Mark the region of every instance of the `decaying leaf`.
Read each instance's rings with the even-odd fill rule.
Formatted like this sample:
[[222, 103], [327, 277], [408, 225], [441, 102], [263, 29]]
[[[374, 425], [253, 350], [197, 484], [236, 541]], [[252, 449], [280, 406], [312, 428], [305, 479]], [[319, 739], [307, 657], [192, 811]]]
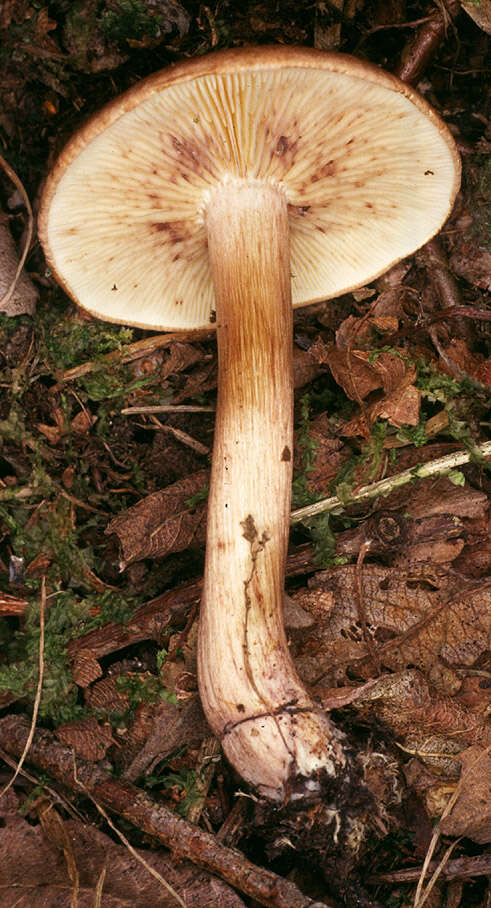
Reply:
[[[397, 671], [412, 665], [426, 671], [435, 671], [435, 664], [454, 665], [462, 667], [471, 665], [489, 646], [491, 615], [491, 585], [485, 583], [455, 593], [448, 573], [436, 567], [420, 573], [386, 568], [366, 563], [362, 571], [362, 592], [366, 623], [365, 633], [369, 635], [381, 666]], [[355, 566], [340, 566], [315, 574], [309, 589], [295, 593], [294, 598], [316, 618], [316, 627], [297, 654], [297, 667], [306, 680], [312, 683], [321, 676], [334, 680], [342, 678], [348, 665], [355, 664], [361, 678], [373, 674], [373, 665], [368, 657], [360, 609], [356, 570]]]
[[114, 743], [110, 723], [102, 723], [91, 717], [88, 717], [59, 725], [54, 732], [61, 742], [73, 749], [75, 755], [89, 761], [97, 761], [103, 759], [108, 748]]
[[[122, 551], [121, 568], [122, 570], [134, 561], [149, 557], [158, 557], [185, 549], [193, 544], [198, 546], [204, 544], [206, 531], [206, 492], [209, 476], [207, 471], [203, 470], [193, 474], [163, 490], [151, 494], [111, 521], [106, 528], [106, 534], [115, 533], [118, 537]], [[196, 504], [192, 501], [198, 496]]]
[[115, 69], [130, 56], [131, 48], [155, 48], [164, 41], [168, 43], [174, 33], [181, 39], [188, 33], [191, 17], [177, 0], [158, 0], [137, 4], [110, 3], [97, 4], [91, 0], [76, 0], [70, 7], [63, 31], [63, 44], [70, 56], [71, 65], [84, 72], [93, 73]]
[[[312, 462], [306, 474], [306, 482], [309, 492], [317, 494], [329, 494], [330, 486], [342, 464], [351, 456], [351, 449], [338, 438], [334, 437], [329, 424], [329, 418], [327, 413], [322, 413], [309, 424], [308, 431], [309, 446], [312, 451]], [[303, 454], [303, 445], [297, 436], [295, 440], [294, 470], [300, 472], [303, 468], [302, 460]]]
[[123, 778], [131, 782], [147, 772], [151, 772], [153, 767], [169, 754], [183, 746], [199, 745], [204, 737], [209, 731], [203, 714], [198, 695], [194, 696], [180, 704], [169, 703], [164, 701], [155, 706], [152, 716], [152, 726], [142, 747], [142, 740], [137, 742], [138, 750], [124, 772]]
[[164, 363], [161, 369], [161, 378], [164, 380], [173, 374], [177, 374], [195, 364], [202, 359], [202, 355], [196, 346], [179, 342], [174, 342], [169, 347], [169, 354]]
[[[94, 908], [98, 882], [103, 878], [101, 904], [106, 908], [148, 908], [151, 904], [162, 908], [175, 908], [176, 900], [125, 847], [116, 843], [95, 826], [70, 819], [63, 822], [66, 834], [58, 845], [54, 836], [48, 837], [41, 825], [32, 825], [18, 813], [18, 802], [12, 790], [0, 800], [0, 899], [1, 908], [73, 908], [74, 870], [78, 876], [77, 908]], [[227, 884], [202, 872], [185, 860], [176, 863], [165, 854], [147, 849], [136, 852], [178, 892], [188, 908], [214, 908], [218, 904], [227, 908], [240, 908], [244, 903]], [[70, 843], [73, 866], [68, 867], [63, 840]]]
[[462, 764], [462, 773], [459, 783], [457, 800], [449, 814], [441, 821], [441, 830], [443, 834], [454, 836], [466, 836], [480, 843], [491, 843], [491, 744], [487, 746], [474, 745], [459, 754], [459, 760]]
[[421, 671], [414, 669], [407, 669], [403, 671], [382, 676], [362, 686], [357, 696], [353, 701], [357, 709], [363, 710], [369, 705], [370, 711], [404, 743], [411, 749], [422, 751], [425, 741], [430, 737], [440, 736], [457, 744], [460, 749], [472, 744], [491, 745], [491, 728], [484, 718], [463, 704], [458, 696], [448, 696], [434, 693]]

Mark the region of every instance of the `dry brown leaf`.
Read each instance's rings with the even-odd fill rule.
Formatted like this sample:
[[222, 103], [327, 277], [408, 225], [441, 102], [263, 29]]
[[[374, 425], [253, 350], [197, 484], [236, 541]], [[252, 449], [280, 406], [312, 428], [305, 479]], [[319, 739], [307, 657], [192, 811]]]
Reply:
[[[334, 347], [328, 347], [324, 345], [320, 361], [328, 364], [335, 380], [343, 389], [351, 400], [358, 401], [365, 398], [372, 392], [383, 386], [383, 380], [379, 370], [375, 368], [375, 364], [368, 362], [369, 356], [365, 351], [353, 350], [350, 354]], [[321, 356], [320, 348], [317, 355]]]
[[441, 830], [443, 834], [455, 836], [466, 836], [477, 842], [485, 844], [491, 842], [491, 746], [474, 745], [459, 754], [459, 760], [462, 764], [462, 773], [459, 783], [457, 800], [448, 816], [444, 817], [441, 822]]
[[379, 334], [391, 334], [397, 331], [399, 322], [398, 317], [392, 314], [383, 314], [381, 310], [377, 315], [373, 314], [367, 318], [359, 318], [349, 315], [340, 325], [336, 332], [336, 347], [340, 350], [346, 350], [355, 345], [358, 347], [370, 344], [374, 341], [379, 341]]
[[449, 564], [455, 560], [461, 553], [465, 544], [464, 539], [442, 539], [425, 542], [420, 544], [409, 546], [394, 559], [392, 566], [404, 568], [426, 564]]
[[462, 6], [466, 12], [482, 30], [491, 35], [491, 0], [460, 0]]
[[[307, 488], [311, 494], [329, 494], [330, 486], [342, 464], [352, 455], [352, 450], [338, 438], [333, 436], [329, 423], [328, 413], [322, 413], [310, 423], [308, 431], [309, 442], [313, 444], [314, 452], [313, 463], [306, 476]], [[295, 442], [294, 467], [295, 471], [302, 471], [302, 451], [298, 444], [298, 437]]]
[[143, 744], [136, 753], [123, 774], [123, 778], [128, 781], [134, 781], [142, 775], [152, 771], [153, 767], [166, 756], [182, 746], [188, 746], [199, 745], [209, 730], [201, 708], [199, 697], [196, 694], [181, 704], [174, 704], [163, 701], [154, 706], [152, 728]]
[[456, 337], [451, 339], [447, 345], [442, 345], [442, 349], [444, 353], [444, 358], [440, 358], [439, 367], [442, 372], [450, 373], [445, 361], [445, 357], [462, 373], [474, 376], [481, 366], [483, 361], [482, 356], [472, 354], [466, 342], [461, 338]]
[[190, 398], [214, 389], [217, 385], [217, 364], [215, 358], [213, 360], [198, 367], [186, 376], [186, 380], [183, 388], [173, 394], [172, 402], [175, 404], [181, 403]]
[[[363, 601], [366, 615], [366, 631], [370, 636], [382, 666], [397, 672], [411, 665], [436, 674], [435, 666], [471, 666], [489, 646], [491, 615], [491, 583], [453, 592], [449, 575], [437, 567], [420, 573], [365, 564], [361, 572]], [[373, 673], [373, 666], [368, 658], [362, 623], [360, 619], [356, 567], [340, 566], [316, 574], [310, 584], [311, 589], [297, 592], [293, 597], [316, 618], [316, 627], [297, 651], [297, 669], [310, 684], [324, 674], [329, 682], [343, 678], [347, 665], [355, 663], [361, 678]]]
[[84, 435], [88, 434], [92, 426], [97, 419], [85, 409], [81, 409], [74, 417], [71, 422], [71, 429], [75, 434]]
[[477, 722], [484, 722], [488, 721], [491, 714], [491, 690], [488, 677], [477, 674], [478, 675], [469, 675], [462, 680], [461, 686], [457, 694], [458, 699], [467, 710], [475, 717]]
[[421, 398], [421, 392], [412, 384], [405, 386], [400, 386], [377, 405], [370, 409], [370, 421], [372, 422], [379, 418], [387, 419], [392, 426], [399, 427], [406, 425], [417, 425], [419, 421]]
[[55, 734], [62, 743], [73, 749], [75, 755], [89, 761], [98, 761], [103, 759], [108, 749], [114, 742], [112, 735], [111, 726], [107, 723], [100, 723], [94, 718], [88, 717], [59, 725], [55, 730]]
[[164, 363], [161, 369], [161, 378], [164, 380], [173, 374], [177, 374], [195, 364], [203, 359], [203, 354], [195, 345], [178, 342], [169, 345], [169, 354]]
[[479, 364], [475, 370], [472, 376], [475, 380], [491, 388], [491, 358], [488, 359]]
[[310, 350], [304, 350], [294, 345], [293, 352], [293, 367], [294, 387], [299, 388], [311, 383], [315, 379], [326, 371], [316, 360]]
[[154, 720], [155, 704], [143, 702], [136, 707], [129, 728], [124, 730], [124, 735], [118, 741], [118, 748], [114, 755], [114, 761], [120, 770], [127, 767], [130, 763], [138, 754], [144, 746], [153, 728]]
[[[3, 822], [0, 832], [0, 908], [72, 908], [73, 883], [70, 878], [63, 849], [45, 835], [42, 827], [33, 825], [18, 814], [18, 800], [11, 789], [0, 801], [0, 817]], [[148, 908], [153, 905], [163, 908], [175, 908], [176, 901], [139, 861], [135, 860], [125, 847], [116, 843], [97, 828], [74, 820], [65, 820], [64, 825], [79, 879], [78, 908], [94, 908], [98, 881], [105, 870], [101, 904], [106, 908]], [[188, 908], [241, 908], [243, 902], [227, 884], [204, 873], [186, 861], [173, 862], [172, 858], [162, 853], [144, 849], [136, 852], [177, 891]]]
[[112, 520], [106, 528], [106, 534], [116, 533], [122, 549], [121, 570], [133, 562], [148, 557], [161, 557], [172, 552], [182, 551], [192, 545], [204, 545], [206, 530], [206, 501], [198, 503], [194, 508], [187, 502], [206, 489], [209, 479], [208, 471], [202, 470], [174, 483], [165, 489], [151, 494]]
[[[409, 669], [404, 671], [380, 677], [360, 688], [354, 702], [357, 709], [365, 710], [368, 704], [371, 715], [375, 714], [378, 719], [409, 747], [419, 751], [423, 750], [428, 737], [440, 736], [457, 744], [459, 749], [474, 744], [491, 745], [491, 728], [484, 718], [466, 707], [458, 696], [443, 696], [434, 692], [421, 672], [415, 669]], [[316, 689], [317, 693], [324, 699], [320, 691]]]
[[55, 846], [58, 851], [63, 852], [69, 877], [73, 887], [78, 896], [79, 888], [79, 877], [72, 844], [66, 826], [66, 824], [50, 799], [42, 795], [34, 806], [44, 833], [48, 842]]

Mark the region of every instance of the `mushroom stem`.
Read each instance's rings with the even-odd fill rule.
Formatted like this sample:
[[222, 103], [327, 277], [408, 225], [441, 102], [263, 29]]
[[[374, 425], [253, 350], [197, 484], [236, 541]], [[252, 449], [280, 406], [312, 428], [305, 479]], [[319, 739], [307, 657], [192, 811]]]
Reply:
[[218, 187], [207, 205], [206, 223], [216, 302], [216, 320], [219, 357], [219, 388], [208, 516], [207, 546], [198, 653], [200, 688], [204, 711], [226, 754], [239, 773], [264, 796], [280, 801], [293, 791], [304, 794], [318, 789], [318, 774], [323, 768], [331, 777], [344, 762], [340, 734], [315, 707], [297, 675], [287, 647], [283, 623], [283, 582], [289, 527], [293, 446], [292, 315], [287, 202], [283, 191], [268, 184], [236, 180]]

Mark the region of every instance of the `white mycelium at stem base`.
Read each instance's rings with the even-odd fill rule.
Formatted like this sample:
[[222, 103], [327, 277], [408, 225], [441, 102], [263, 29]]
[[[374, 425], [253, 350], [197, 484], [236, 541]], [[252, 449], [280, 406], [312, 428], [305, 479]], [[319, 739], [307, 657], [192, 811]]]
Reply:
[[226, 755], [241, 775], [268, 798], [283, 799], [295, 776], [314, 777], [303, 789], [317, 787], [315, 776], [322, 767], [332, 776], [343, 759], [338, 731], [315, 708], [295, 670], [287, 648], [283, 624], [283, 585], [289, 526], [293, 447], [292, 312], [287, 202], [282, 191], [268, 184], [235, 180], [218, 187], [207, 206], [206, 223], [216, 302], [216, 321], [219, 357], [219, 390], [208, 516], [207, 546], [204, 591], [201, 608], [199, 646], [199, 676], [202, 701], [210, 725], [221, 741]]

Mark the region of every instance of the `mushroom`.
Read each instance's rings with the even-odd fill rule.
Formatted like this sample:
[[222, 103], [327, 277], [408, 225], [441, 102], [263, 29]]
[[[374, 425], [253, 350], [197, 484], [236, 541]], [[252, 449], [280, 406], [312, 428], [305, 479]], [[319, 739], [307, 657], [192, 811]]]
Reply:
[[147, 78], [103, 109], [70, 140], [48, 178], [38, 225], [49, 265], [72, 299], [100, 318], [153, 329], [195, 329], [216, 326], [219, 362], [219, 388], [209, 505], [204, 591], [201, 606], [198, 661], [200, 692], [207, 719], [234, 768], [264, 797], [277, 801], [317, 792], [324, 778], [330, 784], [348, 770], [344, 736], [316, 705], [298, 677], [288, 650], [283, 624], [283, 583], [289, 524], [293, 440], [292, 308], [337, 296], [372, 280], [434, 236], [450, 213], [461, 173], [454, 141], [442, 121], [416, 92], [379, 68], [349, 57], [305, 48], [261, 47], [218, 52], [170, 67]]

